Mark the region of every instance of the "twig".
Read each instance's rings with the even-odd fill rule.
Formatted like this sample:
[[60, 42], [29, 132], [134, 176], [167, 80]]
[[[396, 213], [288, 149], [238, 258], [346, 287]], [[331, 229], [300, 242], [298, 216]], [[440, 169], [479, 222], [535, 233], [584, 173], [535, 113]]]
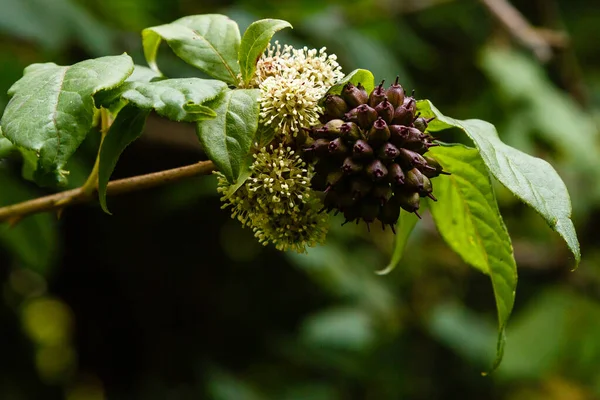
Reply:
[[[51, 211], [60, 210], [67, 206], [89, 202], [96, 198], [96, 191], [88, 192], [82, 187], [42, 197], [16, 204], [3, 207], [0, 208], [0, 223], [7, 221], [12, 224], [16, 223], [26, 216], [37, 213]], [[169, 183], [174, 182], [190, 177], [209, 174], [215, 169], [215, 165], [210, 161], [202, 161], [195, 164], [158, 172], [113, 181], [109, 182], [107, 189], [107, 195], [117, 195], [159, 186]]]
[[[494, 17], [496, 17], [509, 33], [525, 46], [532, 50], [538, 59], [543, 62], [548, 61], [552, 56], [552, 46], [556, 44], [563, 46], [566, 44], [566, 38], [558, 33], [550, 36], [547, 30], [540, 31], [530, 25], [530, 24], [520, 12], [506, 0], [480, 0], [487, 7]], [[557, 40], [558, 36], [565, 40]]]

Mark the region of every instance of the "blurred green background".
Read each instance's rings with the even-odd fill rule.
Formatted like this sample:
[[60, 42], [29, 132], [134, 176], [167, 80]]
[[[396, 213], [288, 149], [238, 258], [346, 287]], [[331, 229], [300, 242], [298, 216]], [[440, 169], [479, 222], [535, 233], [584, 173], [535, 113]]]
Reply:
[[[0, 225], [0, 399], [54, 399], [83, 400], [110, 399], [321, 400], [352, 399], [600, 399], [600, 249], [597, 228], [600, 217], [600, 149], [598, 141], [600, 111], [600, 6], [589, 0], [516, 0], [512, 3], [537, 30], [526, 30], [519, 41], [483, 2], [464, 0], [259, 1], [123, 0], [0, 0], [0, 111], [7, 103], [6, 91], [29, 63], [50, 61], [63, 64], [126, 51], [144, 65], [139, 32], [145, 27], [166, 23], [186, 15], [219, 12], [237, 20], [242, 30], [253, 20], [269, 17], [289, 20], [295, 28], [275, 35], [280, 42], [319, 48], [337, 54], [345, 72], [364, 67], [389, 83], [399, 74], [402, 84], [419, 98], [428, 98], [445, 114], [459, 119], [480, 118], [495, 123], [504, 142], [552, 162], [570, 189], [583, 256], [580, 268], [572, 273], [573, 257], [542, 219], [498, 185], [496, 194], [512, 238], [520, 277], [514, 314], [509, 323], [505, 361], [490, 378], [479, 375], [491, 365], [495, 348], [496, 313], [489, 278], [466, 266], [440, 239], [428, 215], [418, 224], [401, 265], [387, 277], [373, 274], [388, 262], [394, 238], [390, 231], [367, 233], [365, 226], [341, 226], [336, 218], [327, 244], [304, 255], [283, 254], [261, 245], [220, 207], [213, 177], [200, 177], [157, 189], [108, 199], [114, 216], [105, 215], [96, 204], [69, 208], [60, 219], [48, 214], [27, 218], [14, 227]], [[187, 164], [205, 158], [191, 127], [151, 117], [143, 137], [127, 149], [114, 172], [115, 179]], [[13, 156], [0, 161], [0, 205], [5, 205], [49, 193], [21, 179], [22, 160]], [[80, 185], [91, 169], [99, 138], [91, 134], [71, 163], [70, 186]], [[192, 76], [197, 72], [179, 61], [165, 48], [161, 54], [163, 70], [172, 76]], [[534, 49], [526, 44], [531, 35], [546, 41]], [[450, 132], [443, 141], [464, 140]]]

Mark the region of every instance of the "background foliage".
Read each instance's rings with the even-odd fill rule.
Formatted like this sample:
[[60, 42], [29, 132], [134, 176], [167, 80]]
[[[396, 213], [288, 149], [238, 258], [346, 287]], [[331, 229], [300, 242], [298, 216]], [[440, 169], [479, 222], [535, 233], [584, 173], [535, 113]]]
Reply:
[[[73, 207], [58, 220], [52, 215], [31, 216], [12, 228], [0, 225], [0, 282], [3, 296], [0, 306], [0, 397], [10, 399], [200, 399], [445, 399], [457, 393], [464, 399], [590, 399], [600, 397], [600, 249], [595, 235], [600, 199], [600, 151], [597, 138], [600, 109], [600, 50], [597, 45], [600, 10], [590, 1], [545, 0], [513, 2], [534, 25], [567, 31], [570, 41], [545, 64], [511, 38], [480, 3], [472, 1], [291, 1], [284, 7], [275, 0], [215, 2], [140, 0], [0, 0], [0, 108], [7, 104], [6, 91], [29, 63], [50, 61], [69, 65], [90, 57], [129, 53], [139, 65], [144, 63], [140, 31], [187, 15], [220, 12], [238, 21], [242, 32], [251, 21], [265, 17], [287, 19], [295, 28], [276, 34], [280, 42], [327, 49], [337, 54], [345, 72], [364, 67], [389, 83], [399, 74], [405, 87], [416, 89], [417, 98], [428, 98], [445, 114], [459, 119], [482, 118], [495, 124], [504, 142], [553, 163], [570, 190], [583, 256], [579, 270], [570, 273], [573, 259], [565, 245], [538, 215], [497, 185], [497, 196], [513, 243], [520, 277], [514, 314], [508, 325], [505, 361], [490, 378], [478, 375], [491, 363], [495, 348], [495, 306], [488, 278], [467, 266], [442, 242], [429, 217], [417, 224], [398, 269], [384, 277], [374, 274], [388, 262], [394, 238], [390, 231], [367, 233], [364, 226], [334, 226], [327, 245], [300, 256], [262, 247], [220, 208], [213, 178], [199, 178], [158, 189], [111, 199], [112, 216], [105, 215], [97, 205]], [[141, 139], [125, 150], [114, 173], [116, 178], [183, 165], [205, 158], [191, 125], [174, 125], [153, 115]], [[0, 163], [0, 205], [41, 195], [45, 192], [19, 178], [28, 161], [10, 158]], [[89, 172], [98, 143], [92, 134], [69, 163], [70, 185], [80, 185]], [[197, 71], [179, 61], [162, 46], [161, 69], [179, 76], [197, 76]]]

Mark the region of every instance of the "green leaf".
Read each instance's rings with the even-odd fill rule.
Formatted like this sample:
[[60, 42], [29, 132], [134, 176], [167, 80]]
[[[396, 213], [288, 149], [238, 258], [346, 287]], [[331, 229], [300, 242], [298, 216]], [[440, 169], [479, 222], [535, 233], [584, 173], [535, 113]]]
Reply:
[[[58, 243], [58, 229], [55, 216], [50, 213], [43, 213], [27, 217], [14, 226], [7, 223], [0, 224], [0, 245], [8, 251], [20, 265], [30, 268], [43, 275], [47, 276], [56, 259]], [[40, 194], [29, 189], [23, 181], [12, 176], [4, 170], [0, 169], [0, 206], [14, 204], [37, 197]]]
[[456, 127], [464, 131], [473, 141], [478, 149], [485, 164], [494, 177], [520, 199], [537, 211], [545, 220], [551, 228], [562, 236], [575, 258], [575, 263], [577, 267], [581, 257], [579, 245], [574, 225], [571, 219], [571, 203], [567, 188], [552, 166], [544, 160], [533, 157], [503, 143], [499, 138], [494, 126], [484, 121], [478, 120], [456, 120], [445, 116], [427, 100], [417, 102], [418, 111], [426, 118], [437, 117], [429, 125], [428, 132], [438, 132], [452, 127]]
[[216, 117], [215, 112], [203, 104], [215, 98], [228, 87], [224, 82], [210, 79], [190, 78], [168, 79], [149, 82], [139, 81], [127, 82], [114, 90], [102, 93], [97, 96], [97, 101], [106, 107], [121, 99], [135, 105], [140, 109], [155, 110], [159, 115], [175, 121], [193, 122]]
[[21, 174], [23, 178], [30, 181], [34, 181], [34, 176], [37, 169], [38, 158], [35, 152], [30, 150], [19, 149], [22, 159], [23, 163], [21, 169]]
[[162, 79], [162, 75], [161, 75], [155, 71], [148, 67], [139, 65], [136, 64], [132, 73], [126, 80], [125, 82], [149, 82], [158, 79]]
[[236, 191], [240, 189], [245, 182], [249, 179], [252, 174], [252, 172], [250, 168], [252, 164], [253, 159], [249, 154], [245, 159], [241, 167], [240, 171], [236, 180], [232, 185], [228, 187], [227, 192], [223, 193], [225, 197], [229, 197], [233, 195]]
[[361, 83], [369, 94], [375, 87], [375, 82], [373, 74], [369, 70], [361, 69], [356, 69], [348, 74], [341, 80], [329, 89], [328, 94], [340, 94], [344, 86], [349, 82], [353, 83], [355, 85]]
[[112, 115], [117, 115], [121, 108], [129, 102], [121, 97], [125, 88], [131, 88], [131, 83], [136, 82], [147, 83], [156, 80], [163, 80], [164, 78], [158, 73], [147, 67], [138, 65], [134, 65], [134, 69], [131, 75], [125, 80], [124, 84], [114, 89], [100, 92], [94, 96], [96, 104], [108, 108]]
[[234, 85], [238, 84], [239, 65], [237, 60], [240, 43], [240, 33], [237, 24], [226, 16], [217, 14], [208, 14], [184, 17], [168, 24], [147, 28], [142, 31], [142, 38], [145, 57], [150, 67], [160, 74], [156, 61], [157, 51], [162, 39], [166, 41], [176, 55], [189, 64], [215, 78]]
[[259, 109], [258, 98], [260, 92], [256, 89], [238, 89], [226, 91], [207, 105], [216, 111], [217, 115], [215, 119], [203, 121], [197, 124], [197, 133], [204, 149], [208, 156], [216, 165], [219, 171], [223, 173], [229, 182], [233, 183], [237, 180], [250, 149], [258, 125]]
[[150, 112], [149, 110], [141, 110], [132, 105], [128, 105], [122, 108], [109, 130], [102, 143], [102, 147], [100, 153], [100, 157], [98, 175], [98, 191], [99, 201], [102, 208], [106, 213], [111, 214], [107, 208], [106, 199], [106, 191], [109, 180], [120, 156], [126, 147], [138, 138], [142, 134], [146, 120]]
[[258, 148], [263, 148], [270, 144], [273, 140], [275, 136], [276, 131], [270, 126], [266, 126], [263, 124], [259, 124], [255, 137], [255, 142]]
[[434, 180], [434, 187], [438, 202], [429, 201], [429, 205], [433, 218], [442, 237], [467, 263], [489, 275], [492, 282], [498, 315], [499, 334], [496, 358], [492, 370], [498, 366], [502, 359], [505, 340], [505, 326], [513, 308], [517, 281], [517, 272], [510, 238], [499, 211], [488, 170], [477, 150], [459, 145], [433, 148], [429, 151], [446, 171], [450, 171], [452, 175], [439, 177]]
[[92, 127], [96, 109], [93, 97], [99, 91], [113, 88], [123, 83], [133, 70], [133, 62], [128, 55], [111, 56], [88, 60], [69, 66], [59, 66], [53, 63], [33, 64], [25, 69], [24, 76], [11, 87], [8, 93], [11, 97], [0, 123], [6, 138], [19, 147], [36, 152], [38, 158], [38, 167], [35, 174], [35, 180], [42, 185], [65, 184], [67, 172], [62, 169], [68, 160], [82, 142]]
[[292, 25], [287, 21], [275, 19], [263, 19], [252, 23], [245, 31], [241, 41], [238, 58], [242, 76], [242, 79], [245, 85], [251, 80], [255, 72], [257, 62], [268, 45], [273, 35], [278, 31], [285, 28], [292, 28]]
[[407, 242], [419, 218], [413, 213], [409, 213], [401, 209], [400, 217], [396, 225], [396, 233], [393, 254], [390, 263], [383, 269], [375, 272], [379, 275], [385, 275], [393, 271], [402, 259]]

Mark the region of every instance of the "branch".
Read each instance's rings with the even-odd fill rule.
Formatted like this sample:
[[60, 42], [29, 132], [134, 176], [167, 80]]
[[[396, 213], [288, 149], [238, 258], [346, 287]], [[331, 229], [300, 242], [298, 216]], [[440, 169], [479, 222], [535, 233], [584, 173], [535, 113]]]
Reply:
[[510, 34], [525, 46], [532, 50], [538, 59], [544, 62], [549, 60], [552, 55], [552, 46], [559, 47], [565, 46], [567, 40], [564, 34], [547, 30], [539, 30], [533, 27], [517, 9], [506, 0], [480, 0], [498, 20]]
[[[88, 192], [82, 187], [75, 189], [54, 194], [16, 204], [3, 207], [0, 208], [0, 223], [7, 221], [12, 224], [19, 222], [23, 217], [37, 213], [51, 211], [61, 211], [64, 207], [76, 204], [85, 203], [96, 199], [97, 191]], [[117, 195], [159, 186], [186, 178], [201, 175], [208, 175], [215, 169], [215, 165], [210, 161], [202, 161], [195, 164], [158, 172], [126, 178], [109, 182], [107, 189], [107, 195]]]

